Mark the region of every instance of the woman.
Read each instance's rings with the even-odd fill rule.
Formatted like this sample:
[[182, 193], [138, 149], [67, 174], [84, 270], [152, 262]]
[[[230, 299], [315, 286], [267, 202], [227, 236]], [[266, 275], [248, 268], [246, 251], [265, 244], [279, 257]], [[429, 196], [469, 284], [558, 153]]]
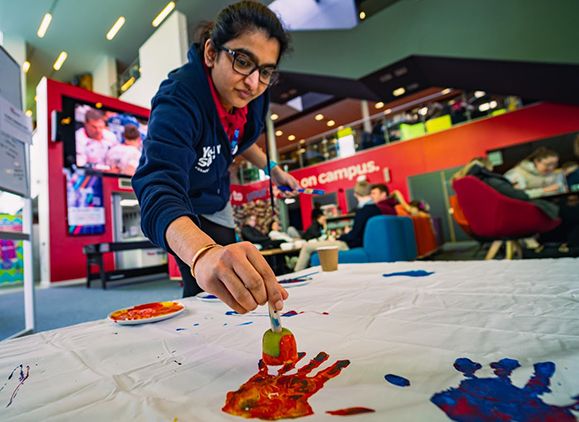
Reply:
[[207, 27], [200, 44], [190, 50], [187, 64], [169, 74], [152, 101], [151, 117], [140, 163], [132, 182], [141, 206], [143, 232], [155, 243], [176, 256], [184, 282], [184, 297], [194, 295], [202, 289], [215, 295], [237, 312], [244, 313], [268, 302], [276, 309], [282, 309], [287, 293], [277, 282], [272, 270], [254, 246], [247, 242], [235, 243], [234, 223], [229, 200], [229, 166], [235, 156], [240, 155], [267, 172], [277, 185], [284, 185], [294, 189], [299, 186], [297, 181], [273, 162], [267, 163], [266, 156], [254, 143], [263, 130], [269, 103], [267, 88], [277, 80], [277, 65], [288, 48], [289, 39], [276, 15], [258, 2], [243, 1], [222, 9], [214, 24]]
[[563, 173], [557, 170], [559, 157], [557, 152], [541, 147], [536, 150], [529, 156], [512, 169], [505, 173], [505, 177], [512, 182], [514, 186], [518, 189], [524, 190], [530, 198], [535, 198], [552, 194], [567, 191]]

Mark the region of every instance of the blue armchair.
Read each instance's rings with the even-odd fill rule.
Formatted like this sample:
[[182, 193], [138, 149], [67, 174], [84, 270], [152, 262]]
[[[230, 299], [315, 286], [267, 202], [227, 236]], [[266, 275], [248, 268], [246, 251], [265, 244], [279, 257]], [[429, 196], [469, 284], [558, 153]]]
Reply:
[[[339, 251], [339, 263], [364, 263], [379, 262], [410, 261], [416, 259], [417, 255], [417, 250], [413, 224], [409, 217], [387, 216], [376, 216], [369, 219], [364, 232], [363, 246], [345, 251]], [[312, 266], [320, 265], [318, 253], [313, 253], [311, 259]]]

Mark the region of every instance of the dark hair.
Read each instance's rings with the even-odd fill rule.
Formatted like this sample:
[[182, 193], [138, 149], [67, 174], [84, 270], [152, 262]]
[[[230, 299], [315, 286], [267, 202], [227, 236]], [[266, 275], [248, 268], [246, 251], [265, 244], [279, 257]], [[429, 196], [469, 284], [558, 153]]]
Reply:
[[549, 149], [545, 147], [540, 147], [527, 157], [526, 160], [530, 161], [541, 160], [550, 157], [559, 157], [559, 155], [556, 151]]
[[322, 210], [318, 208], [314, 208], [312, 211], [312, 215], [311, 216], [313, 221], [317, 221], [320, 217], [324, 215]]
[[371, 186], [371, 190], [377, 189], [381, 191], [382, 193], [386, 193], [386, 195], [390, 195], [388, 187], [384, 184], [374, 184]]
[[266, 33], [269, 38], [274, 38], [279, 42], [280, 50], [278, 62], [285, 53], [289, 50], [290, 38], [276, 14], [267, 7], [257, 1], [244, 0], [224, 8], [219, 14], [214, 22], [203, 22], [197, 30], [196, 34], [199, 41], [199, 53], [203, 54], [205, 43], [209, 38], [216, 49], [220, 48], [227, 42], [242, 35], [244, 33], [258, 30]]
[[135, 140], [140, 138], [140, 133], [138, 129], [135, 125], [131, 124], [126, 124], [124, 130], [124, 138], [130, 140]]

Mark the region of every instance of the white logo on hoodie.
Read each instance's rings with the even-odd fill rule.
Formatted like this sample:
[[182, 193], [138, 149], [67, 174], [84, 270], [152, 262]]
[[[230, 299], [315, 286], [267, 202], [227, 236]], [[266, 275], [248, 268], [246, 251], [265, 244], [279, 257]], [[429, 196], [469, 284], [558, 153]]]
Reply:
[[207, 173], [213, 161], [219, 153], [221, 155], [221, 145], [203, 146], [203, 156], [199, 157], [195, 166], [196, 170], [203, 173]]

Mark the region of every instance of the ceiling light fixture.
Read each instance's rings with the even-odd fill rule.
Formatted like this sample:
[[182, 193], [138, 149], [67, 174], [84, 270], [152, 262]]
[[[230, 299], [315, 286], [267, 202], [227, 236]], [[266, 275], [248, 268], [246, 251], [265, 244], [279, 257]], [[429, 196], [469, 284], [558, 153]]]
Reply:
[[283, 135], [283, 131], [281, 130], [277, 130], [275, 133], [276, 137], [277, 135], [278, 137]]
[[393, 111], [390, 109], [386, 109], [384, 112], [385, 115], [387, 115], [391, 113]]
[[333, 127], [336, 124], [334, 120], [330, 120], [327, 122], [327, 126], [329, 127]]
[[375, 105], [376, 110], [377, 109], [380, 109], [384, 107], [384, 103], [382, 102], [377, 102]]
[[324, 118], [323, 114], [319, 114], [315, 115], [314, 119], [317, 121], [320, 121], [324, 119]]
[[175, 3], [176, 2], [172, 1], [166, 5], [160, 13], [156, 16], [152, 22], [153, 27], [158, 27], [175, 8]]
[[484, 112], [489, 110], [490, 108], [490, 104], [488, 103], [484, 103], [479, 106], [479, 111]]
[[401, 87], [396, 89], [392, 92], [394, 96], [399, 96], [403, 95], [406, 91], [405, 88]]
[[50, 13], [46, 13], [43, 18], [38, 29], [37, 34], [38, 38], [43, 38], [45, 35], [50, 24], [52, 19], [52, 15]]
[[59, 55], [54, 63], [53, 68], [56, 71], [60, 70], [62, 66], [66, 60], [68, 56], [67, 52], [66, 51], [62, 51]]
[[22, 66], [22, 70], [25, 74], [26, 73], [29, 71], [30, 67], [30, 63], [29, 61], [25, 61]]
[[125, 92], [127, 90], [134, 84], [136, 80], [133, 76], [125, 82], [120, 88], [121, 92]]
[[359, 16], [360, 20], [364, 20], [366, 17], [366, 13], [363, 11], [362, 10], [359, 14]]
[[278, 119], [279, 117], [279, 115], [274, 113], [270, 115], [270, 117], [272, 121], [274, 121]]
[[475, 91], [474, 94], [475, 98], [480, 98], [486, 95], [486, 93], [487, 92], [483, 91], [478, 90], [480, 91]]
[[428, 107], [423, 107], [421, 108], [420, 108], [418, 112], [420, 115], [425, 116], [428, 112]]
[[106, 37], [109, 41], [113, 39], [124, 24], [125, 22], [125, 18], [124, 16], [120, 16], [108, 32], [107, 31]]
[[443, 95], [446, 95], [450, 93], [451, 91], [451, 89], [447, 88], [441, 91], [442, 96]]
[[289, 141], [294, 141], [296, 139], [295, 135], [289, 135], [288, 138]]

